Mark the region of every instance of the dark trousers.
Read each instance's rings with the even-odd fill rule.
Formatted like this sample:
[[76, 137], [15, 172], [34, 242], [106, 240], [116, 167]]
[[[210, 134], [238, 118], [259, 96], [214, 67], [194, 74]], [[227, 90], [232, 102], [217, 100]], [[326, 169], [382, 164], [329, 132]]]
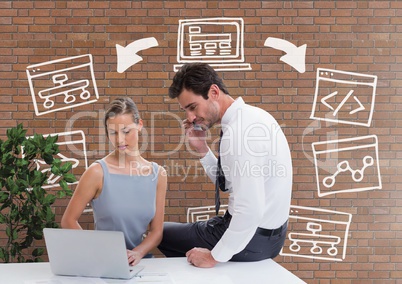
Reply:
[[[184, 257], [186, 252], [195, 247], [206, 248], [210, 250], [215, 246], [229, 226], [231, 217], [228, 212], [224, 217], [218, 216], [212, 218], [206, 221], [201, 221], [193, 223], [182, 223], [164, 222], [163, 238], [158, 248], [166, 257]], [[255, 234], [247, 246], [243, 250], [232, 257], [231, 261], [240, 261], [244, 262], [251, 261], [257, 261], [276, 257], [279, 253], [284, 244], [286, 236], [287, 227], [286, 224], [278, 234], [271, 236], [265, 236], [259, 233]]]

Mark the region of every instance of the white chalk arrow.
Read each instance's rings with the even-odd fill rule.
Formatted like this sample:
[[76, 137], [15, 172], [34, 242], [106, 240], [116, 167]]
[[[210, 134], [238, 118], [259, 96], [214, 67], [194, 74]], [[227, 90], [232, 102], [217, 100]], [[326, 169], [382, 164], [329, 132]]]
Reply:
[[282, 61], [296, 69], [298, 72], [303, 73], [305, 72], [305, 59], [306, 49], [307, 45], [305, 44], [299, 47], [298, 47], [291, 43], [285, 40], [276, 38], [268, 37], [263, 45], [269, 47], [286, 52], [286, 55], [284, 55], [279, 59]]
[[129, 68], [138, 62], [142, 61], [142, 57], [136, 54], [139, 51], [144, 50], [153, 47], [158, 46], [158, 41], [153, 37], [149, 37], [151, 38], [146, 38], [137, 40], [124, 47], [116, 43], [117, 59], [118, 59], [117, 66], [117, 72], [122, 73]]

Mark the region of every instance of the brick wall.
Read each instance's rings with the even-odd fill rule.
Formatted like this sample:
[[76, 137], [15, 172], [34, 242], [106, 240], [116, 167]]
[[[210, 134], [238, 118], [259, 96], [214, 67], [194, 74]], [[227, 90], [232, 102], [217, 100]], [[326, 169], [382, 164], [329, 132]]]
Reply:
[[[213, 187], [205, 176], [195, 155], [188, 153], [182, 141], [179, 120], [184, 117], [176, 101], [167, 99], [167, 89], [174, 75], [173, 65], [177, 63], [177, 34], [179, 20], [218, 17], [242, 18], [244, 22], [244, 48], [245, 62], [250, 63], [253, 70], [220, 72], [234, 97], [242, 96], [245, 101], [269, 111], [283, 126], [291, 147], [294, 167], [293, 205], [344, 212], [352, 215], [345, 258], [340, 261], [291, 256], [278, 256], [275, 260], [308, 283], [396, 283], [402, 280], [402, 181], [401, 152], [402, 132], [400, 126], [402, 118], [401, 80], [402, 74], [402, 2], [398, 1], [0, 1], [0, 138], [4, 140], [6, 129], [21, 123], [27, 128], [29, 135], [55, 133], [71, 130], [84, 130], [89, 164], [105, 155], [108, 147], [102, 126], [103, 111], [110, 101], [118, 96], [129, 96], [138, 104], [149, 136], [144, 157], [165, 166], [169, 174], [166, 213], [166, 220], [186, 222], [186, 208], [213, 204]], [[378, 142], [382, 189], [377, 189], [318, 196], [312, 142], [361, 136], [376, 135]], [[36, 115], [26, 72], [27, 66], [44, 62], [91, 53], [99, 98], [96, 102], [40, 115]], [[318, 68], [374, 75], [378, 78], [372, 122], [369, 126], [320, 122], [311, 118]], [[283, 51], [263, 46], [268, 37], [283, 39], [297, 46], [307, 44], [306, 61], [306, 72], [300, 73], [280, 60]], [[116, 43], [125, 47], [133, 41], [154, 36], [159, 45], [137, 53], [144, 59], [122, 73], [117, 72]], [[55, 209], [59, 220], [68, 201], [59, 199]], [[91, 216], [86, 215], [81, 219], [86, 228], [92, 228]], [[212, 128], [210, 141], [216, 143], [217, 130]], [[378, 183], [373, 172], [368, 185]]]

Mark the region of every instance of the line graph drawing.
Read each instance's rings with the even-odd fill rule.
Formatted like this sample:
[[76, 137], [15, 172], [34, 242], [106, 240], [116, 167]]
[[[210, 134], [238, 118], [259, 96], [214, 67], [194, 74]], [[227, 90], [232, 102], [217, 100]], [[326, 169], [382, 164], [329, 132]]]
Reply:
[[316, 174], [317, 187], [319, 197], [339, 193], [363, 191], [382, 188], [381, 176], [379, 167], [378, 148], [378, 139], [376, 135], [369, 135], [365, 136], [317, 142], [312, 144]]
[[346, 160], [343, 161], [338, 164], [337, 167], [338, 170], [332, 175], [328, 176], [323, 179], [323, 185], [328, 188], [332, 187], [335, 183], [336, 182], [336, 178], [340, 173], [345, 172], [350, 172], [352, 178], [355, 182], [359, 182], [363, 180], [364, 176], [364, 170], [368, 167], [373, 165], [374, 161], [373, 157], [369, 156], [365, 156], [363, 159], [363, 164], [364, 164], [362, 168], [357, 170], [353, 170], [350, 166], [349, 162]]

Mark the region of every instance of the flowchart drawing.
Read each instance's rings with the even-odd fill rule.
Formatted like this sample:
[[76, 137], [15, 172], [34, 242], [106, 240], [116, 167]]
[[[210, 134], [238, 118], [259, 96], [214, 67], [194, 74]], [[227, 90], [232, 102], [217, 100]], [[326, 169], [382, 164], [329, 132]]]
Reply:
[[99, 99], [97, 87], [94, 74], [92, 54], [83, 55], [54, 60], [28, 66], [26, 71], [36, 115], [38, 116], [95, 102]]
[[245, 63], [244, 52], [244, 22], [242, 18], [207, 18], [205, 19], [193, 19], [179, 20], [177, 48], [177, 60], [178, 64], [174, 65], [174, 71], [177, 72], [184, 63], [199, 62], [207, 63], [217, 71], [226, 70], [224, 71], [251, 70], [251, 64]]
[[[72, 163], [72, 169], [73, 173], [78, 174], [83, 172], [88, 168], [87, 153], [86, 149], [85, 136], [83, 131], [79, 130], [77, 131], [73, 131], [65, 132], [43, 135], [45, 137], [58, 135], [58, 140], [56, 143], [59, 147], [59, 152], [56, 157], [61, 160], [62, 164], [66, 162]], [[48, 179], [48, 184], [42, 187], [45, 188], [51, 188], [59, 186], [58, 183], [59, 177], [51, 174]], [[35, 160], [36, 168], [42, 172], [50, 171], [50, 167], [42, 160]], [[79, 182], [77, 181], [69, 184], [75, 184]]]
[[318, 142], [312, 144], [316, 174], [317, 187], [319, 197], [338, 193], [364, 191], [382, 188], [378, 154], [378, 140], [375, 134], [366, 136]]
[[298, 47], [291, 43], [285, 40], [277, 38], [269, 37], [265, 40], [264, 46], [265, 46], [284, 51], [286, 54], [281, 57], [280, 60], [291, 66], [301, 73], [305, 73], [305, 57], [307, 45], [305, 44]]
[[330, 69], [318, 68], [316, 76], [316, 84], [315, 93], [312, 111], [310, 118], [320, 120], [370, 127], [374, 109], [377, 80], [377, 76], [334, 70]]
[[352, 214], [348, 213], [330, 210], [298, 206], [291, 205], [289, 220], [287, 237], [284, 246], [279, 255], [286, 256], [291, 256], [316, 259], [336, 261], [342, 261], [346, 258], [347, 243], [349, 230], [352, 218]]
[[140, 39], [135, 41], [124, 47], [116, 43], [117, 61], [117, 72], [122, 73], [129, 68], [135, 64], [143, 60], [141, 56], [137, 55], [137, 52], [154, 47], [159, 45], [157, 41], [153, 36], [148, 38]]

